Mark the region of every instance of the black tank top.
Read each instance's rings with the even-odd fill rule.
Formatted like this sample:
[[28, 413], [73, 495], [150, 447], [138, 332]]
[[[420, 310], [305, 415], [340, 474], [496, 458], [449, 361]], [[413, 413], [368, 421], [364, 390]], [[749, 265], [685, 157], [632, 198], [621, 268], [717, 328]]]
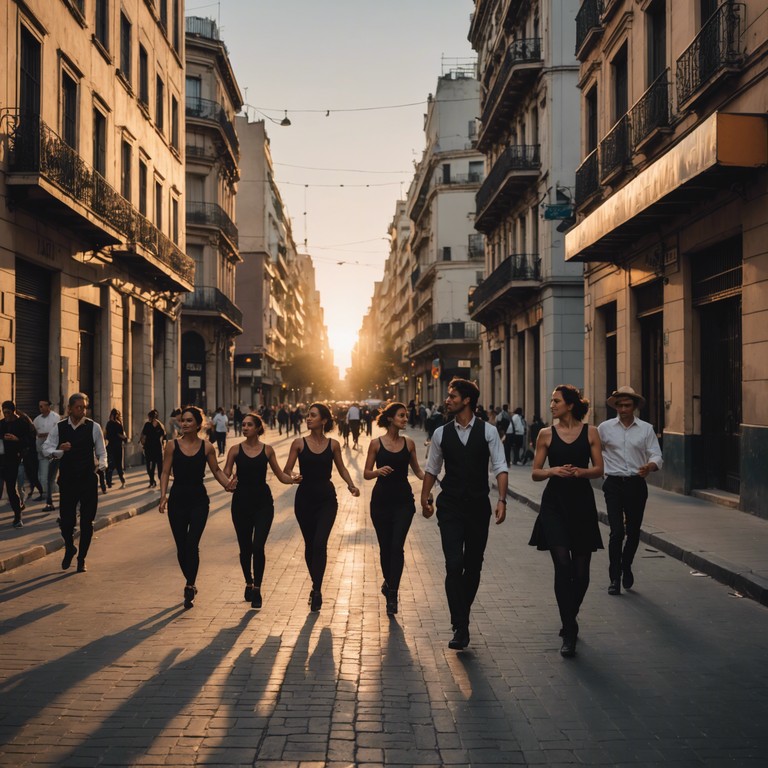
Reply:
[[176, 495], [193, 496], [202, 493], [207, 499], [207, 494], [204, 484], [204, 479], [206, 462], [205, 449], [205, 441], [201, 440], [200, 449], [192, 456], [185, 455], [179, 445], [179, 440], [175, 439], [172, 467], [174, 481], [170, 493]]
[[241, 444], [234, 462], [237, 469], [237, 481], [236, 494], [246, 493], [250, 495], [254, 494], [271, 496], [271, 492], [266, 482], [266, 478], [268, 463], [266, 446], [263, 447], [261, 452], [255, 457], [249, 457], [245, 452]]
[[567, 464], [582, 468], [588, 468], [591, 454], [588, 436], [588, 425], [584, 424], [578, 437], [571, 443], [567, 443], [560, 438], [555, 426], [552, 427], [552, 437], [548, 452], [548, 459], [550, 468]]
[[304, 446], [303, 450], [299, 452], [298, 460], [302, 479], [297, 492], [303, 495], [310, 492], [327, 494], [329, 492], [335, 493], [331, 480], [333, 461], [333, 455], [330, 438], [325, 450], [318, 454], [313, 452], [308, 445], [306, 438], [303, 438]]
[[391, 466], [394, 472], [386, 476], [379, 476], [372, 492], [372, 499], [391, 499], [412, 498], [412, 491], [408, 479], [408, 472], [410, 460], [410, 452], [407, 446], [407, 441], [403, 439], [403, 448], [396, 452], [389, 451], [379, 438], [379, 447], [376, 457], [376, 467]]

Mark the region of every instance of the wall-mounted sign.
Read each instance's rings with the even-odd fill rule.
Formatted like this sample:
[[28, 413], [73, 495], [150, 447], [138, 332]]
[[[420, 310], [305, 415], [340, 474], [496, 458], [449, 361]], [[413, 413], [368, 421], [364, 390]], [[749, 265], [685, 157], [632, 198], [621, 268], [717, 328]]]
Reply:
[[470, 368], [472, 367], [471, 360], [465, 359], [459, 359], [457, 363], [457, 367], [462, 368]]
[[201, 376], [189, 376], [188, 381], [188, 389], [201, 389]]
[[544, 206], [544, 220], [560, 220], [572, 218], [574, 214], [574, 210], [573, 205], [569, 203], [563, 204], [552, 204]]

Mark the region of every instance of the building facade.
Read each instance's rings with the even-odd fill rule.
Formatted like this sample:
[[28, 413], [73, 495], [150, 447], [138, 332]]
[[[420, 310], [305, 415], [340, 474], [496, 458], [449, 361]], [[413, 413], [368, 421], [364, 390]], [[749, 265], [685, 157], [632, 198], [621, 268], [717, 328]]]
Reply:
[[[60, 411], [71, 393], [82, 390], [90, 396], [94, 418], [104, 423], [112, 406], [121, 409], [129, 436], [136, 437], [151, 407], [165, 414], [179, 402], [179, 311], [182, 295], [193, 287], [195, 263], [186, 254], [182, 221], [184, 179], [182, 102], [184, 46], [182, 2], [152, 4], [141, 0], [99, 0], [91, 2], [0, 1], [4, 75], [0, 80], [0, 167], [0, 293], [0, 397], [15, 399], [19, 408], [36, 415], [38, 399], [49, 397]], [[128, 445], [128, 460], [139, 452], [135, 440]]]
[[547, 414], [550, 392], [560, 383], [583, 385], [583, 274], [578, 265], [565, 262], [561, 221], [569, 216], [579, 149], [578, 132], [574, 117], [578, 112], [578, 63], [573, 53], [578, 0], [517, 2], [508, 0], [476, 0], [468, 38], [477, 52], [482, 95], [477, 147], [486, 157], [486, 178], [477, 194], [475, 228], [485, 235], [485, 272], [469, 298], [471, 318], [482, 325], [482, 399], [489, 402], [523, 408], [527, 418]]
[[194, 290], [185, 296], [182, 314], [181, 371], [181, 394], [183, 403], [195, 404], [210, 412], [222, 405], [226, 410], [235, 403], [234, 355], [235, 337], [242, 332], [242, 312], [235, 303], [235, 272], [240, 261], [238, 229], [236, 223], [236, 198], [239, 173], [240, 146], [234, 118], [242, 106], [242, 98], [225, 46], [215, 22], [207, 18], [187, 17], [186, 22], [185, 91], [186, 135], [186, 248], [196, 265]]
[[768, 248], [768, 118], [768, 14], [759, 0], [717, 3], [709, 0], [656, 0], [645, 2], [583, 0], [578, 12], [576, 50], [580, 62], [582, 161], [577, 173], [577, 223], [566, 235], [567, 260], [586, 263], [585, 311], [587, 389], [594, 395], [596, 420], [606, 417], [605, 395], [617, 385], [630, 384], [649, 399], [643, 416], [654, 424], [663, 441], [665, 467], [653, 481], [681, 493], [702, 492], [754, 513], [768, 515], [768, 479], [764, 470], [768, 453], [768, 407], [764, 396], [768, 374]]

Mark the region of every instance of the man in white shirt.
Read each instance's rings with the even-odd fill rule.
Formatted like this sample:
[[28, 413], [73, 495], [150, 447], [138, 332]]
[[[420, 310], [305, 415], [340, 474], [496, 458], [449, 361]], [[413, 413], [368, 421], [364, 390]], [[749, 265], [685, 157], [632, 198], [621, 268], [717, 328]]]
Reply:
[[627, 385], [613, 392], [607, 401], [608, 406], [617, 410], [618, 416], [603, 422], [598, 427], [603, 453], [605, 477], [603, 487], [610, 527], [609, 550], [609, 595], [620, 595], [621, 586], [629, 590], [635, 582], [631, 566], [639, 543], [639, 536], [648, 494], [645, 477], [651, 472], [658, 471], [662, 466], [662, 456], [658, 440], [652, 425], [635, 417], [635, 410], [643, 406], [646, 400]]
[[212, 422], [219, 456], [224, 456], [226, 448], [226, 440], [228, 428], [228, 419], [224, 411], [223, 407], [220, 406], [212, 418]]
[[361, 415], [360, 409], [357, 403], [353, 403], [349, 408], [347, 414], [347, 423], [353, 438], [353, 448], [357, 448], [359, 436]]
[[448, 648], [462, 651], [469, 643], [469, 624], [470, 610], [479, 586], [484, 553], [487, 543], [491, 506], [489, 498], [488, 472], [489, 460], [498, 484], [498, 498], [495, 509], [496, 524], [502, 523], [506, 516], [508, 468], [500, 438], [495, 425], [477, 418], [474, 414], [480, 391], [473, 382], [463, 379], [453, 379], [449, 384], [445, 404], [448, 415], [453, 420], [435, 430], [430, 447], [421, 494], [422, 513], [427, 519], [433, 515], [434, 509], [430, 494], [445, 460], [445, 473], [437, 500], [437, 515], [445, 561], [446, 573], [445, 586], [454, 633]]
[[516, 408], [511, 417], [511, 422], [507, 430], [505, 439], [509, 442], [512, 454], [508, 453], [508, 461], [511, 454], [513, 464], [523, 463], [524, 455], [524, 440], [526, 428], [522, 407]]
[[49, 512], [54, 510], [52, 494], [58, 468], [58, 459], [53, 457], [49, 458], [43, 455], [42, 448], [45, 441], [52, 429], [61, 419], [60, 415], [51, 409], [51, 402], [47, 400], [39, 400], [39, 406], [40, 414], [32, 421], [36, 431], [36, 446], [39, 467], [38, 474], [39, 480], [46, 498], [46, 504], [42, 511]]

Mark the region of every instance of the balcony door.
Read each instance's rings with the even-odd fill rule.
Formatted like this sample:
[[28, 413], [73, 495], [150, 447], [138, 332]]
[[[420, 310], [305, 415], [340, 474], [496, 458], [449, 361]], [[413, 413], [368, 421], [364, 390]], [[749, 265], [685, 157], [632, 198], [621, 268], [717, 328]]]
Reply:
[[50, 397], [49, 386], [49, 341], [51, 272], [21, 259], [16, 259], [15, 272], [16, 309], [15, 338], [16, 374], [15, 401], [19, 409], [33, 415], [37, 413], [38, 400]]
[[191, 331], [183, 334], [182, 338], [181, 373], [181, 393], [183, 405], [196, 405], [205, 409], [206, 397], [206, 357], [205, 342], [199, 334]]

